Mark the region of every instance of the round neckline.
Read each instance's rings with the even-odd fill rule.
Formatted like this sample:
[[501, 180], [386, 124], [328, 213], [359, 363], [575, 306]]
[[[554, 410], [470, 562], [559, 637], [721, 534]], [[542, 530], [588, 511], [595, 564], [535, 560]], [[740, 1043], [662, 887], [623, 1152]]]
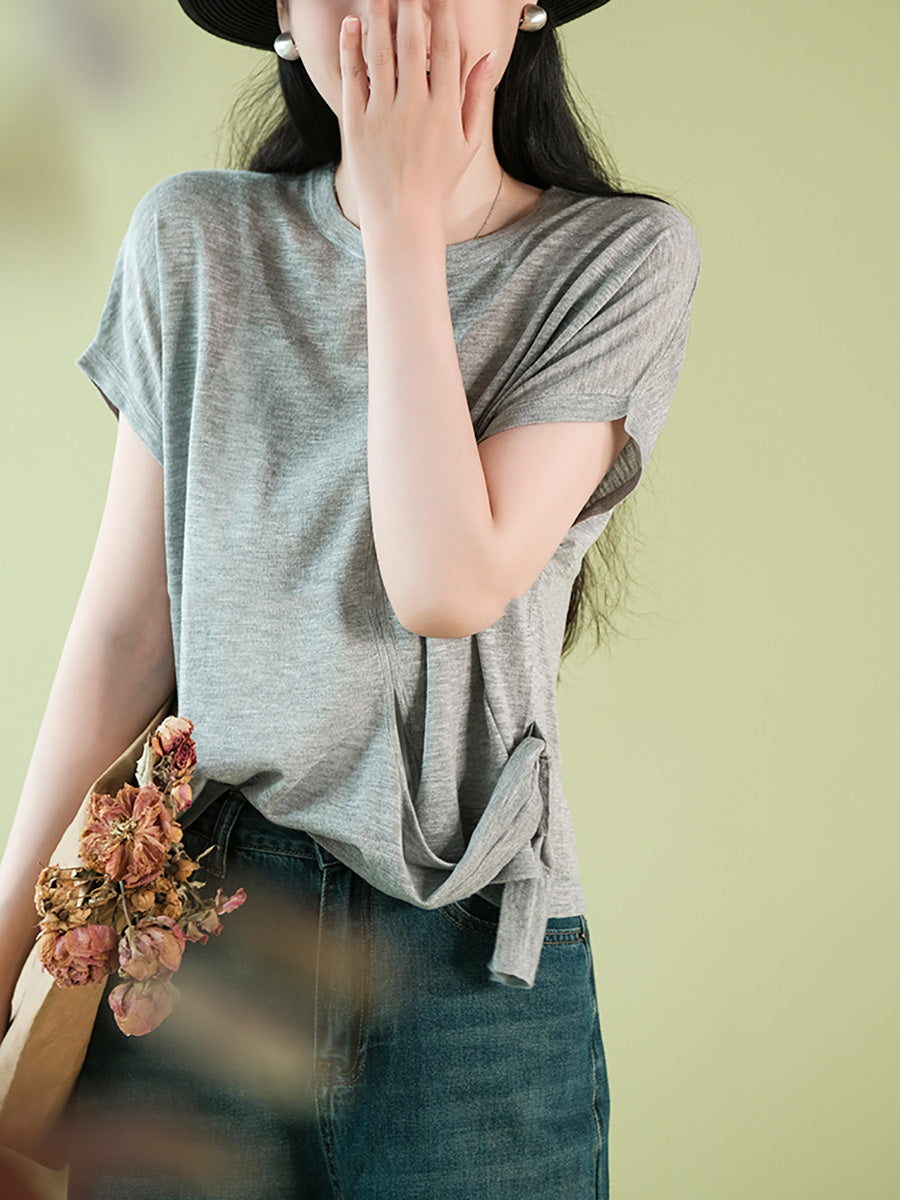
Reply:
[[[337, 246], [357, 258], [364, 259], [365, 255], [361, 230], [348, 219], [341, 209], [335, 194], [334, 183], [337, 163], [329, 163], [306, 172], [307, 199], [314, 219], [325, 236]], [[447, 265], [470, 264], [480, 260], [496, 258], [541, 222], [548, 208], [561, 190], [555, 185], [545, 189], [530, 212], [501, 228], [478, 238], [446, 245]]]

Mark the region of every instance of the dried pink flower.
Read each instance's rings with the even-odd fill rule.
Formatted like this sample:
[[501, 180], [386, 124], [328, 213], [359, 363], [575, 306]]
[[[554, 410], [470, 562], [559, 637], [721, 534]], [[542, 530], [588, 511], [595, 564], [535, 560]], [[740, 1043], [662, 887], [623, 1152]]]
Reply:
[[44, 932], [39, 939], [38, 950], [40, 961], [61, 987], [70, 987], [97, 982], [113, 972], [118, 965], [118, 935], [113, 927], [99, 924], [86, 924], [59, 934], [52, 932]]
[[246, 895], [245, 891], [242, 887], [230, 897], [222, 898], [223, 893], [221, 888], [218, 888], [214, 902], [215, 911], [220, 914], [225, 914], [234, 910], [241, 906], [246, 899]]
[[164, 869], [170, 845], [181, 840], [181, 827], [170, 818], [163, 794], [154, 786], [136, 787], [126, 783], [114, 798], [96, 792], [91, 795], [88, 818], [80, 839], [80, 852], [82, 860], [86, 865], [124, 883], [126, 887], [143, 887], [157, 878]]
[[239, 907], [246, 899], [245, 889], [240, 888], [230, 897], [222, 898], [222, 888], [217, 890], [213, 904], [191, 916], [186, 923], [184, 932], [187, 940], [204, 944], [208, 941], [209, 933], [218, 936], [223, 926], [218, 915], [227, 913]]
[[109, 1004], [114, 1014], [117, 1025], [127, 1036], [141, 1036], [155, 1029], [171, 1012], [180, 991], [166, 978], [152, 977], [142, 981], [128, 981], [113, 988], [109, 995]]
[[122, 934], [118, 946], [118, 964], [126, 974], [137, 980], [143, 980], [155, 976], [166, 978], [179, 969], [185, 944], [185, 936], [178, 924], [171, 917], [162, 916], [142, 920]]
[[148, 741], [155, 760], [153, 766], [153, 783], [170, 795], [176, 806], [176, 812], [184, 811], [192, 802], [192, 790], [189, 782], [195, 770], [197, 760], [195, 744], [191, 736], [194, 726], [190, 720], [181, 716], [170, 716], [163, 721]]

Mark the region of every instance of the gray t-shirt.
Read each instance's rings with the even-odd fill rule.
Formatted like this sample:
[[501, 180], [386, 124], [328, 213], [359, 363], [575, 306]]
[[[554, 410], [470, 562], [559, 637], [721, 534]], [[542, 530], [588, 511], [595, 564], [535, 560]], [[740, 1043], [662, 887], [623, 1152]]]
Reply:
[[275, 823], [305, 831], [375, 888], [423, 908], [438, 908], [478, 893], [500, 906], [490, 977], [511, 986], [533, 986], [548, 918], [582, 913], [585, 904], [571, 819], [562, 787], [555, 685], [571, 587], [585, 551], [601, 533], [615, 504], [635, 487], [667, 414], [683, 361], [701, 253], [692, 226], [680, 211], [657, 200], [587, 196], [552, 186], [530, 214], [491, 235], [446, 247], [448, 291], [457, 351], [477, 440], [523, 423], [625, 419], [631, 438], [535, 583], [493, 625], [468, 638], [419, 637], [398, 623], [382, 584], [372, 535], [367, 478], [367, 338], [365, 264], [361, 233], [339, 210], [329, 165], [292, 178], [220, 168], [180, 172], [159, 181], [138, 202], [122, 243], [96, 335], [76, 363], [129, 421], [164, 469], [166, 554], [180, 711], [194, 722], [197, 798], [208, 779], [239, 786], [253, 805]]

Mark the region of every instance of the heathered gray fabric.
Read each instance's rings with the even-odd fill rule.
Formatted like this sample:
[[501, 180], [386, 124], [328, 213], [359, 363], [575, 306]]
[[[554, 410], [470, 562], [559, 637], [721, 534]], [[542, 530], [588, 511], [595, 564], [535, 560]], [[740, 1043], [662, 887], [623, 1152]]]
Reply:
[[570, 590], [584, 553], [603, 530], [613, 506], [635, 487], [666, 416], [682, 365], [701, 254], [692, 226], [679, 211], [658, 201], [547, 190], [532, 213], [494, 234], [447, 247], [448, 291], [459, 359], [477, 439], [523, 423], [625, 419], [631, 439], [533, 586], [493, 625], [467, 639], [422, 638], [398, 623], [383, 588], [372, 537], [366, 464], [367, 378], [365, 261], [360, 231], [343, 216], [333, 192], [333, 166], [289, 178], [224, 169], [189, 170], [162, 179], [140, 199], [123, 240], [96, 336], [76, 363], [127, 418], [164, 468], [167, 562], [180, 711], [193, 721], [198, 755], [195, 797], [208, 779], [240, 786], [252, 804], [276, 823], [304, 830], [378, 889], [426, 909], [480, 894], [501, 907], [490, 976], [511, 986], [533, 986], [548, 918], [585, 911], [574, 833], [562, 786], [555, 687]]

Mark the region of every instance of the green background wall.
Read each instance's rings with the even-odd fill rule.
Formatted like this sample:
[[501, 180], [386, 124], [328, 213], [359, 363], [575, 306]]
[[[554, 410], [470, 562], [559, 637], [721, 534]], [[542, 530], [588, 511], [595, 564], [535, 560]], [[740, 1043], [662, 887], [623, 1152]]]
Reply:
[[[640, 536], [627, 637], [594, 657], [576, 653], [559, 685], [565, 779], [579, 837], [612, 1097], [610, 1159], [613, 1200], [882, 1200], [898, 1195], [898, 791], [890, 745], [897, 745], [897, 388], [892, 345], [897, 323], [896, 5], [865, 0], [851, 6], [617, 0], [561, 31], [577, 93], [596, 116], [628, 185], [667, 193], [692, 218], [704, 255], [690, 342], [678, 393], [635, 505]], [[213, 39], [189, 23], [173, 1], [7, 4], [0, 53], [0, 226], [3, 240], [2, 327], [3, 668], [1, 833], [5, 838], [100, 520], [115, 437], [115, 421], [73, 361], [93, 336], [121, 237], [138, 198], [165, 174], [223, 163], [222, 123], [242, 82], [267, 56]]]

